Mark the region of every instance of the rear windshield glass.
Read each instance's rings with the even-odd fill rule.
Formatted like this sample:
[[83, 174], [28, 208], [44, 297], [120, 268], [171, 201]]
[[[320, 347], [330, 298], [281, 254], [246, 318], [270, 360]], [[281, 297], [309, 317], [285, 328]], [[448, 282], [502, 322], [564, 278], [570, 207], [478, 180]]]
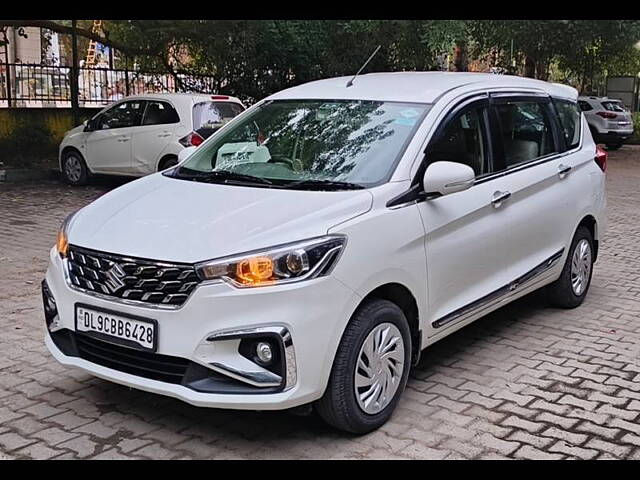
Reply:
[[199, 134], [202, 138], [206, 139], [226, 123], [244, 110], [240, 104], [233, 102], [205, 102], [196, 103], [193, 107], [193, 128], [195, 132]]
[[609, 101], [605, 101], [600, 103], [602, 104], [602, 105], [605, 110], [610, 111], [620, 112], [624, 112], [625, 110], [622, 105], [618, 102]]

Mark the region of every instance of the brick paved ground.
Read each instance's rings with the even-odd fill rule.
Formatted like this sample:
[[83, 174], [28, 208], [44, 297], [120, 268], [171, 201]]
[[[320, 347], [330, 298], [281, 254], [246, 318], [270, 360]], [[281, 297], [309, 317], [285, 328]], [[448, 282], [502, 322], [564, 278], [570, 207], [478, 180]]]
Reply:
[[581, 308], [568, 311], [547, 308], [536, 293], [492, 314], [430, 348], [412, 374], [408, 387], [392, 420], [378, 431], [362, 437], [348, 437], [330, 430], [313, 417], [297, 417], [283, 413], [237, 412], [196, 408], [172, 399], [128, 389], [55, 364], [43, 345], [43, 325], [39, 286], [57, 227], [66, 215], [119, 183], [109, 182], [86, 188], [70, 188], [54, 182], [0, 187], [0, 458], [501, 458], [640, 458], [640, 166], [640, 147], [626, 147], [610, 155], [608, 174], [609, 231], [597, 262], [589, 296]]

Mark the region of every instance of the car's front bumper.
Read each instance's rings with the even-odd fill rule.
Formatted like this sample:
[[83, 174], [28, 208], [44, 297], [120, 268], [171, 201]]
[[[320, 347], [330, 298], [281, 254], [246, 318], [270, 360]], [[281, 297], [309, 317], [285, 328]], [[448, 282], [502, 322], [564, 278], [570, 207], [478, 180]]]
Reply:
[[[359, 296], [341, 282], [331, 276], [298, 283], [250, 289], [237, 289], [225, 283], [201, 284], [182, 307], [174, 309], [159, 309], [148, 306], [132, 305], [97, 297], [70, 287], [65, 279], [63, 262], [53, 248], [45, 280], [58, 309], [54, 336], [63, 331], [75, 336], [75, 304], [80, 303], [129, 315], [156, 320], [158, 325], [157, 354], [190, 360], [201, 367], [205, 364], [196, 351], [206, 339], [232, 332], [278, 327], [290, 334], [295, 368], [293, 382], [280, 389], [253, 387], [240, 394], [215, 392], [215, 386], [206, 392], [199, 391], [186, 381], [176, 384], [136, 375], [89, 361], [73, 354], [65, 354], [53, 340], [51, 332], [47, 331], [46, 344], [53, 356], [62, 364], [77, 367], [104, 379], [143, 390], [175, 397], [198, 406], [240, 409], [273, 410], [292, 408], [318, 399], [324, 392], [332, 365], [335, 352], [345, 326], [360, 300]], [[212, 376], [220, 376], [221, 370], [211, 371]]]

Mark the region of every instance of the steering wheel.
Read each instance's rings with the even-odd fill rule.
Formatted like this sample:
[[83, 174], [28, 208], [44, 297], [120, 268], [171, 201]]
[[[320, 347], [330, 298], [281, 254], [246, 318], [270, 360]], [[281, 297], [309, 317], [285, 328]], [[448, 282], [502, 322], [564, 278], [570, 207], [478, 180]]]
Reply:
[[267, 163], [280, 163], [285, 165], [292, 170], [298, 172], [302, 171], [302, 163], [299, 159], [294, 160], [280, 155], [275, 155], [270, 158]]

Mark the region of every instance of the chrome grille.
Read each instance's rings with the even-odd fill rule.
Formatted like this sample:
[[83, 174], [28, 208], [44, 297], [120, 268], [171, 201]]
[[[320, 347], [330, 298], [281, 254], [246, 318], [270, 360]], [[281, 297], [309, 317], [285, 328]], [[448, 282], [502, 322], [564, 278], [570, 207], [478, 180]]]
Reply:
[[89, 291], [126, 300], [138, 301], [156, 305], [179, 306], [183, 304], [199, 283], [194, 267], [188, 264], [176, 264], [121, 256], [95, 251], [70, 245], [68, 254], [69, 279], [74, 286]]

